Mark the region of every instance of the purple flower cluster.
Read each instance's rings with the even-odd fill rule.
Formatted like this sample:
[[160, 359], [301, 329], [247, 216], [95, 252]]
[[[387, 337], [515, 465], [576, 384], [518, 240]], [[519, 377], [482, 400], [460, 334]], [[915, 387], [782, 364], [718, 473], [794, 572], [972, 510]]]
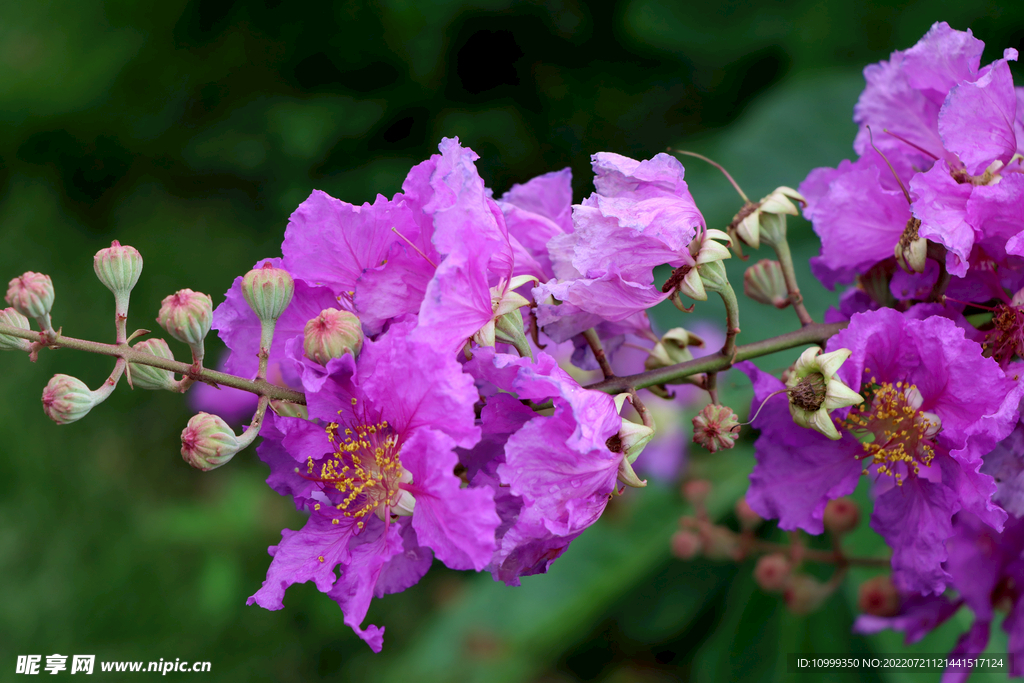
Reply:
[[[949, 294], [963, 300], [978, 302], [1004, 297], [1003, 287], [1016, 291], [1024, 280], [1024, 169], [1020, 153], [1024, 148], [1024, 89], [1014, 87], [1008, 63], [1017, 59], [1017, 50], [1006, 49], [1003, 58], [980, 67], [983, 44], [968, 32], [953, 31], [946, 23], [936, 23], [912, 49], [894, 52], [889, 60], [864, 69], [867, 85], [855, 108], [854, 119], [860, 128], [854, 144], [859, 159], [841, 163], [838, 168], [818, 168], [798, 188], [809, 203], [805, 211], [822, 241], [821, 255], [811, 261], [815, 273], [827, 286], [869, 279], [873, 269], [893, 270], [896, 258], [913, 274], [891, 280], [893, 297], [907, 300], [906, 292], [929, 292], [941, 273], [950, 275]], [[885, 305], [883, 294], [866, 287], [877, 305]], [[926, 250], [923, 239], [942, 249]]]
[[[900, 595], [897, 615], [862, 615], [855, 628], [865, 634], [888, 628], [905, 631], [908, 643], [917, 641], [965, 605], [974, 612], [974, 624], [957, 642], [953, 655], [975, 655], [985, 650], [995, 609], [1009, 610], [1003, 624], [1012, 654], [1024, 654], [1024, 605], [1020, 588], [1024, 583], [1024, 426], [1018, 423], [1023, 386], [1018, 358], [1024, 357], [1024, 137], [1024, 89], [1014, 87], [1008, 64], [1018, 56], [1012, 48], [993, 63], [981, 67], [982, 42], [939, 22], [915, 46], [865, 70], [866, 85], [853, 114], [860, 129], [853, 146], [859, 158], [812, 171], [799, 190], [809, 202], [805, 212], [822, 241], [821, 252], [811, 263], [813, 272], [827, 287], [854, 282], [825, 319], [849, 324], [827, 342], [826, 351], [848, 350], [851, 354], [836, 375], [864, 401], [831, 413], [842, 438], [834, 441], [792, 423], [782, 402], [770, 398], [785, 385], [748, 362], [740, 365], [754, 383], [754, 406], [765, 405], [753, 425], [760, 430], [747, 502], [760, 516], [778, 519], [780, 527], [821, 534], [827, 501], [852, 493], [862, 477], [869, 477], [874, 504], [870, 524], [892, 549], [892, 581]], [[970, 670], [950, 669], [943, 680], [965, 680]], [[1015, 663], [1011, 675], [1024, 675], [1024, 668]]]
[[[496, 579], [517, 586], [521, 577], [541, 573], [602, 513], [621, 482], [642, 485], [631, 466], [652, 430], [622, 418], [613, 396], [581, 387], [543, 347], [566, 340], [577, 363], [589, 368], [596, 359], [579, 332], [594, 328], [610, 353], [629, 336], [647, 349], [656, 341], [644, 309], [664, 296], [653, 288], [651, 269], [663, 262], [686, 263], [687, 247], [702, 221], [682, 180], [682, 166], [664, 154], [642, 164], [616, 155], [596, 155], [598, 194], [573, 210], [569, 170], [539, 176], [495, 200], [476, 170], [476, 154], [447, 138], [436, 155], [411, 169], [399, 194], [357, 207], [316, 191], [291, 215], [280, 258], [267, 261], [290, 272], [296, 283], [292, 302], [278, 321], [270, 350], [269, 379], [306, 393], [308, 416], [267, 415], [258, 455], [271, 468], [268, 484], [309, 516], [301, 530], [284, 529], [263, 586], [248, 602], [280, 610], [289, 585], [311, 581], [340, 605], [346, 623], [377, 652], [382, 648], [383, 628], [364, 624], [371, 600], [416, 584], [436, 558], [453, 569], [490, 570]], [[230, 350], [224, 369], [249, 378], [257, 374], [261, 324], [242, 299], [240, 277], [215, 312], [213, 325]], [[304, 353], [305, 324], [328, 309], [347, 311], [359, 317], [365, 339], [360, 350], [327, 360]], [[636, 260], [622, 244], [631, 232], [647, 235], [650, 254]], [[585, 292], [595, 281], [605, 288], [600, 300], [564, 294], [558, 287]], [[683, 446], [674, 440], [676, 456], [659, 465], [674, 475]], [[631, 372], [642, 371], [643, 360], [633, 352]]]

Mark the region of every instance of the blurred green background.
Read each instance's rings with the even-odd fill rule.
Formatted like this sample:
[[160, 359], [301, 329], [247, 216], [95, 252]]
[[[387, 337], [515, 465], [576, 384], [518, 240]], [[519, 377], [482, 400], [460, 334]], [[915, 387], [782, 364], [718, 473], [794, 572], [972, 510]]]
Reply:
[[[861, 67], [911, 45], [938, 19], [973, 31], [987, 43], [986, 61], [1024, 39], [1024, 3], [777, 1], [688, 3], [639, 0], [602, 4], [574, 0], [329, 3], [235, 2], [70, 2], [0, 3], [0, 277], [32, 270], [50, 273], [56, 286], [55, 324], [74, 337], [112, 339], [110, 295], [93, 277], [90, 256], [116, 238], [141, 250], [147, 267], [133, 297], [131, 325], [153, 328], [160, 298], [184, 286], [221, 296], [260, 257], [277, 255], [288, 215], [315, 187], [356, 204], [396, 192], [408, 168], [432, 153], [441, 137], [455, 135], [481, 155], [480, 172], [497, 194], [541, 172], [572, 166], [576, 202], [590, 191], [589, 154], [606, 149], [644, 159], [672, 144], [701, 151], [724, 163], [754, 199], [851, 154], [852, 107], [862, 86]], [[307, 584], [289, 589], [286, 610], [271, 613], [243, 603], [259, 587], [281, 528], [301, 526], [301, 516], [262, 484], [267, 471], [250, 448], [227, 467], [203, 475], [181, 462], [178, 436], [190, 413], [182, 397], [120, 390], [83, 422], [57, 428], [44, 417], [37, 397], [53, 372], [70, 373], [97, 387], [111, 367], [107, 359], [46, 351], [35, 365], [11, 353], [0, 359], [0, 679], [12, 678], [17, 654], [96, 654], [99, 660], [210, 660], [213, 680], [575, 681], [772, 680], [785, 677], [785, 652], [898, 652], [898, 637], [854, 638], [849, 633], [857, 587], [853, 579], [815, 615], [796, 618], [749, 580], [752, 565], [670, 559], [668, 539], [685, 507], [673, 481], [627, 495], [545, 575], [514, 589], [438, 566], [415, 589], [374, 602], [369, 621], [387, 626], [384, 654], [374, 655], [343, 625], [336, 605]], [[730, 454], [692, 458], [695, 473], [717, 480], [711, 510], [726, 520], [752, 466], [749, 435]], [[693, 194], [712, 226], [725, 226], [739, 204], [724, 179], [692, 160], [686, 164]], [[796, 320], [743, 299], [741, 344], [793, 328]], [[791, 225], [812, 313], [819, 317], [835, 296], [813, 286], [805, 262], [816, 250], [809, 225], [797, 218]], [[970, 616], [963, 614], [920, 646], [922, 652], [945, 652]], [[745, 379], [732, 377], [725, 390], [735, 408], [746, 410]], [[850, 543], [863, 553], [879, 552], [878, 540], [864, 529]], [[659, 315], [664, 327], [687, 323], [672, 309]], [[697, 309], [715, 319], [714, 304]], [[780, 369], [792, 360], [766, 359]]]

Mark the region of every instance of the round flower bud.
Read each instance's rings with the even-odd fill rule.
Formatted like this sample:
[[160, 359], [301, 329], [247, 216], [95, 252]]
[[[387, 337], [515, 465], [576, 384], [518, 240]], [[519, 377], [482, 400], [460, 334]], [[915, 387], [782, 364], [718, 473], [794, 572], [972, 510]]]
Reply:
[[737, 500], [734, 510], [741, 528], [746, 531], [750, 531], [756, 529], [764, 521], [750, 506], [744, 497]]
[[739, 560], [743, 555], [738, 536], [727, 528], [709, 525], [702, 536], [704, 553], [707, 558], [717, 560]]
[[690, 560], [699, 555], [702, 549], [702, 542], [700, 536], [695, 532], [688, 530], [678, 530], [671, 538], [671, 551], [673, 555], [679, 559], [686, 560]]
[[[30, 329], [29, 319], [13, 308], [7, 308], [0, 311], [0, 323], [17, 327], [26, 330]], [[28, 340], [13, 336], [0, 334], [0, 350], [14, 350], [29, 351], [32, 343]]]
[[54, 299], [54, 290], [50, 277], [44, 274], [32, 272], [27, 272], [22, 275], [11, 280], [4, 300], [9, 304], [19, 313], [29, 318], [38, 319], [49, 315]]
[[702, 446], [713, 453], [720, 450], [733, 448], [738, 437], [740, 429], [737, 417], [730, 407], [714, 404], [709, 404], [692, 420], [694, 432], [693, 442]]
[[326, 366], [329, 360], [342, 357], [347, 352], [357, 357], [361, 349], [364, 337], [359, 318], [352, 313], [335, 309], [325, 309], [316, 317], [308, 321], [305, 326], [303, 344], [306, 357], [319, 364]]
[[806, 615], [817, 610], [831, 594], [832, 589], [816, 579], [805, 574], [794, 574], [790, 578], [784, 592], [784, 601], [792, 613], [799, 615]]
[[[150, 390], [176, 390], [176, 384], [171, 371], [147, 365], [130, 363], [130, 369], [134, 387]], [[136, 344], [133, 348], [137, 350], [145, 352], [170, 360], [174, 360], [173, 354], [165, 340], [161, 339], [147, 339]]]
[[760, 588], [768, 592], [780, 592], [785, 589], [791, 573], [792, 565], [788, 558], [779, 552], [759, 557], [755, 567], [753, 575], [755, 581]]
[[898, 592], [889, 575], [884, 575], [871, 578], [860, 585], [858, 593], [858, 609], [865, 614], [882, 617], [891, 617], [897, 615], [900, 609], [900, 601]]
[[764, 259], [746, 269], [744, 273], [744, 291], [748, 297], [763, 304], [772, 305], [779, 309], [783, 309], [790, 305], [789, 295], [781, 266], [778, 261]]
[[250, 307], [262, 322], [273, 322], [277, 320], [289, 304], [294, 292], [294, 282], [290, 274], [286, 271], [275, 267], [268, 262], [261, 267], [251, 270], [243, 277], [242, 286], [243, 296]]
[[115, 239], [109, 248], [103, 249], [97, 252], [94, 258], [94, 270], [100, 281], [116, 296], [129, 294], [136, 284], [142, 271], [143, 261], [140, 252], [131, 246], [123, 246]]
[[58, 424], [67, 424], [77, 421], [86, 415], [95, 404], [93, 393], [84, 382], [74, 377], [63, 374], [57, 374], [48, 382], [42, 394], [43, 409], [47, 416]]
[[208, 295], [187, 289], [182, 289], [172, 295], [165, 297], [162, 302], [157, 321], [174, 339], [190, 345], [197, 345], [203, 341], [209, 332], [212, 321], [212, 298]]
[[695, 507], [702, 505], [706, 500], [712, 489], [712, 485], [710, 481], [701, 479], [693, 479], [685, 482], [682, 487], [682, 494], [686, 501]]
[[204, 471], [208, 471], [226, 464], [241, 448], [238, 438], [221, 417], [201, 411], [191, 418], [181, 435], [182, 446], [181, 451], [183, 459], [193, 467]]
[[839, 535], [847, 533], [855, 529], [859, 523], [859, 508], [855, 501], [847, 496], [829, 501], [826, 506], [823, 517], [824, 526], [832, 535]]

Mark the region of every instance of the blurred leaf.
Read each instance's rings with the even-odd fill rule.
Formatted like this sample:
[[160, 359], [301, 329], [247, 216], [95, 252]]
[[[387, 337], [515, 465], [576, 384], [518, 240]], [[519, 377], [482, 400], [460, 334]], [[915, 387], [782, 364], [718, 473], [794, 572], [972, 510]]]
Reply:
[[[580, 636], [609, 605], [632, 588], [668, 557], [668, 540], [685, 508], [676, 491], [656, 485], [640, 490], [630, 490], [622, 500], [615, 500], [600, 522], [576, 540], [546, 575], [526, 578], [520, 588], [508, 588], [483, 575], [472, 581], [458, 603], [423, 625], [419, 640], [397, 661], [392, 660], [378, 676], [385, 681], [403, 681], [413, 676], [432, 681], [468, 681], [507, 682], [527, 680], [552, 662], [567, 643]], [[727, 512], [745, 488], [750, 452], [737, 449], [719, 455], [732, 475], [717, 484], [708, 503], [709, 513], [717, 519]], [[692, 618], [699, 610], [699, 603], [686, 608]], [[674, 627], [681, 628], [687, 619], [677, 617]]]

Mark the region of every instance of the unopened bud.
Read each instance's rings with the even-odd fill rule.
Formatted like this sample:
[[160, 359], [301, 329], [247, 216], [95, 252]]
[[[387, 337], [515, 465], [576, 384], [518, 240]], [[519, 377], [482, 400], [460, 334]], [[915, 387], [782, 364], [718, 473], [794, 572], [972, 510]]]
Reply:
[[304, 405], [281, 400], [272, 400], [269, 407], [278, 415], [284, 417], [297, 417], [303, 419], [308, 419], [308, 408]]
[[715, 526], [709, 526], [703, 535], [703, 548], [706, 558], [717, 560], [736, 560], [741, 559], [741, 550], [738, 536], [727, 528]]
[[80, 379], [64, 374], [57, 374], [48, 382], [42, 394], [43, 409], [47, 416], [59, 425], [68, 424], [76, 421], [86, 416], [95, 404], [93, 392]]
[[782, 309], [790, 305], [790, 299], [780, 262], [773, 260], [764, 259], [746, 269], [744, 276], [744, 291], [748, 297], [756, 301]]
[[32, 272], [27, 272], [22, 275], [11, 280], [4, 300], [13, 307], [18, 313], [32, 319], [48, 318], [54, 299], [54, 289], [50, 277], [44, 274]]
[[[148, 365], [130, 363], [130, 369], [134, 387], [149, 390], [169, 390], [173, 391], [177, 388], [171, 371]], [[136, 344], [133, 348], [169, 360], [174, 360], [173, 354], [165, 340], [161, 339], [147, 339]]]
[[704, 347], [704, 341], [698, 336], [681, 327], [671, 329], [663, 335], [657, 344], [649, 351], [649, 355], [645, 362], [645, 370], [652, 370], [692, 360], [693, 356], [688, 348], [689, 346]]
[[115, 239], [109, 248], [103, 249], [97, 252], [94, 258], [94, 269], [98, 278], [116, 297], [128, 295], [136, 284], [142, 272], [143, 262], [141, 255], [135, 248], [127, 245], [123, 246]]
[[832, 590], [829, 586], [806, 574], [796, 574], [791, 576], [784, 591], [784, 601], [792, 613], [799, 615], [806, 615], [817, 610], [831, 594]]
[[734, 509], [741, 528], [746, 531], [751, 531], [757, 528], [764, 521], [761, 516], [754, 511], [744, 497], [737, 500]]
[[359, 318], [351, 312], [334, 309], [326, 309], [305, 324], [303, 345], [306, 357], [325, 367], [330, 359], [342, 357], [346, 352], [357, 358], [361, 350], [364, 337]]
[[917, 217], [912, 217], [908, 221], [902, 234], [894, 249], [894, 254], [899, 265], [903, 270], [909, 273], [924, 273], [927, 255], [927, 240], [919, 236], [918, 232], [922, 222]]
[[899, 613], [900, 607], [900, 600], [898, 592], [889, 575], [872, 577], [860, 585], [858, 593], [858, 608], [862, 613], [882, 617], [892, 617]]
[[685, 482], [682, 487], [682, 494], [685, 500], [695, 507], [703, 505], [712, 490], [712, 484], [710, 481], [701, 479], [693, 479]]
[[702, 542], [700, 536], [696, 533], [686, 529], [675, 532], [671, 538], [671, 551], [674, 556], [683, 560], [690, 560], [696, 557], [701, 553], [702, 547]]
[[726, 406], [715, 404], [709, 404], [693, 418], [693, 442], [702, 446], [712, 453], [725, 449], [733, 448], [738, 437], [740, 429], [737, 416], [732, 409]]
[[251, 270], [243, 277], [242, 286], [243, 296], [250, 307], [261, 321], [265, 323], [273, 323], [279, 318], [291, 301], [294, 291], [294, 282], [292, 277], [287, 271], [275, 267], [268, 262], [261, 267]]
[[[20, 328], [26, 330], [30, 330], [30, 324], [28, 319], [12, 307], [0, 310], [0, 323]], [[30, 351], [31, 342], [25, 339], [8, 335], [0, 334], [0, 350], [11, 350]]]
[[242, 448], [238, 438], [222, 418], [216, 415], [200, 412], [191, 418], [181, 435], [182, 446], [181, 453], [184, 460], [193, 467], [207, 472], [225, 464]]
[[852, 498], [845, 497], [829, 501], [826, 506], [823, 518], [824, 527], [833, 535], [839, 535], [847, 533], [855, 529], [859, 523], [859, 507]]
[[755, 581], [760, 588], [768, 592], [780, 592], [785, 589], [790, 578], [792, 567], [790, 560], [781, 553], [773, 553], [759, 558], [755, 566], [753, 576]]
[[162, 302], [157, 321], [173, 338], [194, 347], [201, 344], [209, 332], [212, 322], [212, 298], [208, 295], [188, 289], [182, 289], [172, 295], [165, 297]]

